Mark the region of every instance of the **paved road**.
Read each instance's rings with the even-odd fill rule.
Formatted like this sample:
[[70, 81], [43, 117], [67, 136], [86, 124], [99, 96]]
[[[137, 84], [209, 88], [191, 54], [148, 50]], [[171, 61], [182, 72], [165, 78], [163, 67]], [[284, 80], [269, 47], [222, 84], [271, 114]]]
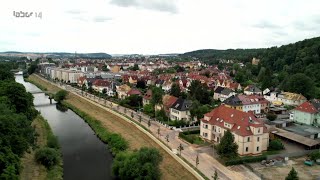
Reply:
[[[259, 180], [260, 178], [254, 174], [250, 172], [239, 172], [233, 171], [229, 168], [224, 166], [214, 158], [213, 151], [212, 147], [203, 147], [197, 148], [193, 146], [186, 143], [178, 138], [179, 131], [169, 129], [165, 126], [155, 121], [150, 121], [152, 126], [148, 127], [148, 122], [150, 119], [150, 117], [140, 112], [136, 112], [130, 109], [126, 108], [107, 100], [100, 98], [88, 93], [84, 93], [80, 90], [72, 87], [68, 85], [57, 85], [65, 89], [74, 92], [80, 95], [98, 103], [115, 111], [126, 115], [136, 122], [140, 122], [140, 115], [141, 117], [141, 122], [140, 124], [146, 127], [151, 131], [153, 135], [161, 140], [166, 143], [172, 149], [177, 149], [180, 144], [182, 145], [184, 150], [181, 152], [181, 156], [187, 160], [191, 164], [195, 166], [196, 164], [196, 158], [198, 154], [199, 159], [199, 163], [197, 167], [202, 173], [210, 179], [213, 177], [215, 170], [218, 172], [219, 179], [228, 179], [235, 180], [242, 179]], [[167, 142], [166, 138], [167, 134], [169, 137], [169, 142]], [[160, 134], [157, 134], [159, 130]]]

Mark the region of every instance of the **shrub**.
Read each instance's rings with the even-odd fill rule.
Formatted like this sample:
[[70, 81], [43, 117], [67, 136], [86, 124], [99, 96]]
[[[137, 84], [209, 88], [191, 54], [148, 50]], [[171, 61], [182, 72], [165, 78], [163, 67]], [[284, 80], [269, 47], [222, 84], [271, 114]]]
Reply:
[[268, 120], [273, 121], [277, 118], [277, 115], [273, 113], [268, 113], [266, 116]]
[[61, 90], [59, 91], [55, 94], [54, 99], [55, 101], [60, 102], [65, 99], [68, 94], [68, 92], [64, 90]]
[[48, 169], [55, 165], [59, 163], [59, 152], [56, 150], [52, 148], [49, 148], [45, 147], [36, 151], [35, 158], [37, 162], [43, 165]]
[[276, 150], [280, 150], [284, 149], [284, 145], [282, 143], [280, 139], [273, 139], [275, 140], [271, 140], [269, 144], [268, 150], [271, 151]]
[[310, 159], [316, 161], [318, 159], [320, 159], [320, 152], [318, 151], [313, 151], [315, 152], [311, 152], [309, 155]]
[[258, 156], [244, 157], [238, 158], [226, 160], [225, 163], [226, 166], [236, 165], [240, 164], [247, 163], [259, 162], [266, 159], [266, 156], [264, 155], [260, 155], [262, 156]]
[[58, 149], [60, 148], [57, 137], [53, 135], [49, 135], [47, 138], [47, 147], [51, 148]]

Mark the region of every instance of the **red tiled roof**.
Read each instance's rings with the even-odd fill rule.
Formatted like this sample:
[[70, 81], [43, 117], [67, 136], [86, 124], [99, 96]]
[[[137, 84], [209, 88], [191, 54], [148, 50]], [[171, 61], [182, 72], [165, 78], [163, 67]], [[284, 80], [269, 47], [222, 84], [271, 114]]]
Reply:
[[252, 130], [251, 132], [250, 126], [255, 127], [265, 127], [263, 122], [256, 118], [253, 114], [244, 112], [221, 105], [217, 108], [214, 109], [210, 112], [204, 115], [205, 117], [209, 117], [210, 119], [209, 121], [202, 119], [202, 122], [212, 124], [210, 125], [215, 125], [220, 127], [225, 128], [224, 123], [225, 122], [234, 126], [231, 128], [231, 132], [233, 132], [241, 136], [247, 136], [252, 135]]
[[83, 84], [83, 83], [86, 78], [85, 76], [82, 76], [78, 78], [78, 83]]
[[130, 90], [129, 90], [127, 94], [130, 95], [141, 95], [141, 92], [137, 89], [132, 89]]
[[110, 82], [108, 80], [98, 79], [94, 81], [93, 84], [93, 85], [97, 86], [104, 87], [110, 86]]
[[163, 98], [163, 104], [164, 106], [169, 108], [170, 107], [176, 102], [178, 98], [170, 95], [169, 94], [167, 98]]
[[311, 113], [313, 114], [318, 112], [316, 108], [315, 108], [313, 104], [308, 101], [307, 101], [303, 103], [299, 106], [294, 109], [294, 110], [303, 111], [301, 112]]

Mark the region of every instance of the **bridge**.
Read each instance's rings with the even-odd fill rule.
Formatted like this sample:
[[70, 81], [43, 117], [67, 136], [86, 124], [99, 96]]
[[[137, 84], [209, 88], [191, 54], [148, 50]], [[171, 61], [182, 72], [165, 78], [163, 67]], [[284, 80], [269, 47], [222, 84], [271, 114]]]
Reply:
[[34, 105], [34, 107], [45, 107], [55, 105], [58, 103], [53, 103], [51, 104], [44, 104]]

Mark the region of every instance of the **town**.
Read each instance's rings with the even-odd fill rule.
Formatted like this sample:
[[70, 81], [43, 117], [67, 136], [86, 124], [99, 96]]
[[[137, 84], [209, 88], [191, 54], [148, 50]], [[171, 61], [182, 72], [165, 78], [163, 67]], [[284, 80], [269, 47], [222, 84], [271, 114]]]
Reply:
[[[300, 173], [311, 171], [304, 164], [320, 163], [319, 156], [302, 160], [298, 157], [305, 157], [319, 148], [320, 140], [320, 130], [318, 123], [320, 119], [320, 101], [316, 99], [307, 99], [304, 95], [292, 92], [287, 92], [270, 86], [262, 90], [256, 83], [238, 83], [235, 77], [238, 71], [248, 66], [258, 66], [261, 60], [254, 57], [246, 64], [233, 60], [219, 60], [223, 66], [208, 64], [194, 57], [191, 61], [174, 61], [165, 56], [152, 57], [148, 56], [127, 56], [104, 59], [92, 59], [80, 58], [75, 56], [68, 58], [49, 58], [41, 56], [34, 60], [28, 61], [29, 66], [35, 66], [34, 71], [55, 84], [71, 86], [75, 92], [105, 105], [110, 102], [109, 107], [119, 110], [119, 106], [123, 107], [122, 112], [152, 131], [154, 135], [167, 142], [172, 150], [183, 157], [207, 177], [213, 177], [216, 172], [223, 179], [232, 179], [236, 176], [250, 177], [246, 179], [255, 179], [271, 177], [275, 170], [280, 174], [279, 178], [286, 174], [281, 174], [285, 166], [289, 172], [292, 162], [297, 164], [296, 170]], [[170, 144], [168, 136], [172, 130], [174, 137], [170, 137]], [[320, 168], [315, 167], [312, 171], [317, 172]], [[141, 123], [141, 119], [145, 119], [145, 124]], [[229, 152], [225, 149], [235, 149]], [[316, 173], [311, 177], [317, 177]]]

